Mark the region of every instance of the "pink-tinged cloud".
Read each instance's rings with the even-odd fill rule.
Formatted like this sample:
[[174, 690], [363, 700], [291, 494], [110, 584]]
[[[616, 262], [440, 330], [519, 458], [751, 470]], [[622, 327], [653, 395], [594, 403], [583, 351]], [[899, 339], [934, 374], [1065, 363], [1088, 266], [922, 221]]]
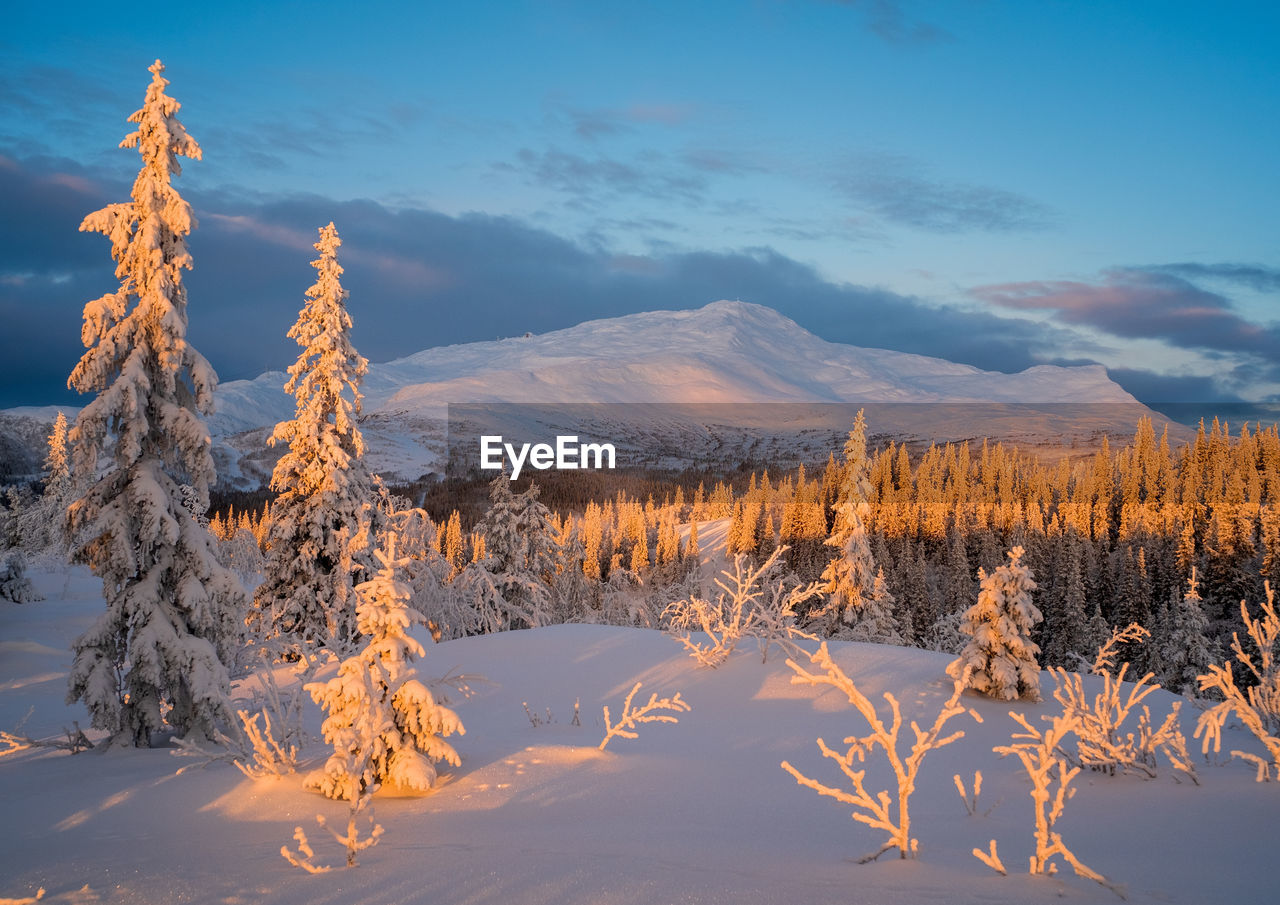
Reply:
[[343, 249], [339, 257], [347, 262], [346, 269], [350, 270], [357, 266], [364, 267], [376, 272], [373, 278], [411, 289], [428, 290], [437, 290], [451, 287], [456, 281], [455, 277], [445, 269], [430, 266], [420, 260], [379, 252], [371, 252], [358, 249]]
[[99, 191], [98, 187], [90, 180], [84, 177], [62, 172], [51, 174], [47, 181], [51, 183], [87, 195], [94, 195]]
[[244, 215], [228, 215], [212, 213], [201, 216], [205, 221], [219, 224], [233, 232], [246, 233], [267, 242], [297, 250], [312, 251], [318, 234], [314, 232], [308, 234], [298, 230], [266, 222]]
[[1034, 281], [981, 286], [968, 290], [973, 297], [1009, 309], [1051, 311], [1061, 323], [1091, 327], [1123, 338], [1147, 338], [1163, 340], [1178, 347], [1258, 354], [1272, 360], [1280, 359], [1280, 326], [1255, 324], [1233, 312], [1228, 298], [1200, 288], [1176, 275], [1141, 270], [1117, 269], [1106, 272], [1098, 284], [1079, 281]]

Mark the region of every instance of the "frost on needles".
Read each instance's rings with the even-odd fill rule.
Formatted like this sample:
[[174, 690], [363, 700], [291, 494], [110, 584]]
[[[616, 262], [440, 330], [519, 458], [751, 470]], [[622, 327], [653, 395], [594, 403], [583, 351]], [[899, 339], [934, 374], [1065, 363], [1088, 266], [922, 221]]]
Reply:
[[245, 594], [236, 577], [216, 562], [207, 531], [183, 503], [183, 484], [192, 487], [196, 507], [203, 513], [215, 475], [208, 429], [201, 416], [212, 413], [217, 376], [207, 361], [186, 341], [187, 299], [181, 272], [192, 267], [185, 239], [195, 224], [190, 207], [170, 184], [181, 171], [178, 157], [201, 159], [201, 150], [176, 117], [181, 104], [165, 93], [164, 66], [156, 60], [142, 108], [128, 118], [138, 126], [120, 145], [137, 149], [143, 161], [129, 201], [112, 204], [85, 217], [79, 229], [104, 234], [110, 239], [120, 288], [86, 304], [81, 337], [87, 349], [70, 376], [69, 385], [83, 393], [98, 393], [81, 412], [72, 433], [76, 474], [94, 475], [104, 447], [111, 463], [69, 507], [69, 525], [78, 542], [73, 554], [102, 578], [107, 609], [75, 643], [67, 700], [83, 699], [95, 726], [139, 747], [149, 744], [151, 734], [167, 726], [188, 737], [212, 736], [217, 720], [229, 718], [227, 664], [237, 648]]
[[1030, 597], [1036, 586], [1030, 569], [1020, 562], [1025, 550], [1017, 545], [1008, 554], [1010, 562], [989, 574], [979, 569], [980, 587], [979, 599], [963, 616], [961, 631], [970, 638], [959, 658], [948, 666], [947, 673], [956, 680], [968, 672], [967, 686], [980, 693], [1002, 700], [1024, 699], [1039, 700], [1040, 669], [1036, 659], [1040, 648], [1030, 640], [1031, 629], [1043, 619]]
[[403, 789], [426, 792], [437, 780], [433, 762], [443, 760], [455, 766], [461, 763], [455, 750], [442, 738], [466, 732], [454, 711], [437, 703], [426, 685], [416, 677], [411, 660], [424, 654], [424, 648], [406, 632], [411, 624], [425, 619], [408, 605], [411, 590], [396, 576], [407, 560], [395, 558], [395, 534], [389, 532], [385, 548], [374, 552], [382, 567], [374, 577], [358, 586], [357, 629], [364, 641], [363, 649], [342, 663], [335, 678], [305, 686], [315, 701], [328, 712], [321, 731], [334, 750], [324, 767], [308, 776], [305, 784], [333, 798], [355, 801], [384, 782]]
[[380, 487], [363, 462], [364, 442], [355, 420], [361, 409], [360, 385], [368, 369], [367, 360], [356, 351], [350, 339], [351, 319], [345, 307], [349, 293], [341, 286], [337, 251], [342, 243], [333, 222], [319, 229], [318, 258], [311, 263], [317, 272], [316, 282], [307, 290], [305, 303], [288, 335], [302, 347], [284, 389], [296, 398], [295, 418], [277, 424], [269, 443], [287, 443], [288, 449], [275, 466], [270, 487], [279, 494], [273, 507], [263, 584], [257, 590], [249, 622], [266, 638], [277, 638], [284, 647], [298, 649], [313, 644], [343, 648], [355, 639], [355, 572], [376, 567], [370, 553], [370, 537], [379, 529], [376, 500]]

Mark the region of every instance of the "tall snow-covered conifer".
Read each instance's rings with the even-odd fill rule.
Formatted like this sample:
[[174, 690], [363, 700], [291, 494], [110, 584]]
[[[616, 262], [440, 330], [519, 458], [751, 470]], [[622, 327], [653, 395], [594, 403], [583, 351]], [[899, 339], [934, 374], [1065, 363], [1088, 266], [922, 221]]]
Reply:
[[[107, 610], [75, 643], [67, 700], [83, 699], [95, 725], [134, 745], [148, 745], [150, 733], [168, 726], [187, 736], [210, 735], [216, 721], [229, 716], [227, 663], [234, 654], [245, 598], [237, 578], [216, 563], [207, 531], [183, 504], [181, 486], [193, 487], [200, 511], [208, 506], [208, 489], [215, 476], [208, 429], [201, 416], [213, 411], [216, 373], [186, 339], [187, 300], [181, 272], [192, 267], [185, 239], [195, 224], [189, 207], [170, 183], [181, 171], [177, 157], [201, 158], [200, 149], [176, 117], [181, 105], [165, 93], [164, 66], [156, 60], [142, 108], [128, 118], [138, 126], [120, 145], [138, 150], [144, 162], [128, 200], [87, 215], [79, 229], [109, 236], [120, 289], [85, 305], [82, 338], [87, 350], [72, 372], [68, 384], [81, 392], [99, 394], [79, 414], [73, 434], [76, 471], [90, 483], [83, 496], [70, 505], [69, 526], [80, 539], [75, 555], [103, 579]], [[109, 447], [111, 464], [103, 475], [92, 478], [103, 446]]]
[[316, 283], [308, 289], [298, 320], [287, 334], [304, 349], [290, 370], [284, 389], [296, 398], [295, 419], [278, 423], [269, 442], [290, 445], [273, 472], [271, 486], [279, 495], [273, 508], [264, 583], [256, 591], [251, 621], [265, 637], [281, 637], [289, 647], [313, 643], [342, 646], [355, 638], [357, 571], [373, 567], [370, 547], [379, 517], [376, 508], [377, 484], [363, 463], [364, 442], [355, 420], [361, 405], [360, 385], [369, 365], [350, 342], [351, 319], [346, 309], [347, 291], [339, 284], [343, 269], [336, 261], [341, 238], [332, 222], [319, 230]]
[[843, 473], [834, 505], [835, 520], [826, 544], [840, 552], [828, 565], [821, 576], [826, 583], [830, 601], [822, 612], [828, 615], [829, 631], [834, 634], [842, 626], [853, 625], [859, 621], [859, 612], [873, 597], [877, 572], [866, 528], [866, 520], [870, 512], [871, 486], [866, 448], [866, 424], [863, 412], [860, 408], [845, 445]]

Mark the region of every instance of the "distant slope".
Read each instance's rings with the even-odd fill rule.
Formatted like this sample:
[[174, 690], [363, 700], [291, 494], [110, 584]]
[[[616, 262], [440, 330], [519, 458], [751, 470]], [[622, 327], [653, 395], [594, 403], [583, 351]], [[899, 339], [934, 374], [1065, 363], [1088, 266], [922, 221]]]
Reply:
[[[372, 367], [364, 385], [364, 430], [373, 467], [388, 476], [409, 479], [439, 467], [444, 455], [444, 417], [450, 403], [936, 403], [1141, 404], [1108, 377], [1103, 366], [1064, 367], [1040, 366], [1009, 375], [929, 357], [828, 342], [768, 307], [736, 301], [718, 301], [695, 310], [650, 312], [595, 321], [541, 335], [432, 348]], [[274, 455], [265, 451], [265, 428], [293, 415], [293, 400], [282, 391], [285, 374], [272, 371], [250, 381], [230, 381], [217, 388], [217, 413], [210, 419], [221, 478], [233, 483], [256, 484], [268, 475]], [[948, 426], [936, 415], [905, 418], [894, 415], [871, 427], [874, 432], [943, 439], [971, 436], [962, 422]], [[1132, 429], [1134, 417], [1127, 414], [1112, 423], [1091, 425], [1086, 433]], [[1032, 437], [1058, 436], [1062, 425], [1029, 426]]]
[[[438, 467], [444, 456], [443, 426], [448, 403], [1038, 403], [1141, 404], [1108, 377], [1103, 366], [1066, 367], [1040, 366], [1010, 375], [929, 357], [828, 342], [768, 307], [736, 301], [719, 301], [695, 310], [650, 312], [595, 321], [541, 335], [433, 348], [369, 368], [363, 423], [375, 469], [407, 479]], [[281, 374], [269, 374], [252, 381], [233, 381], [219, 388], [219, 414], [214, 418], [215, 431], [224, 437], [290, 414], [281, 410]], [[930, 424], [909, 418], [913, 423], [873, 424], [873, 431], [928, 436]], [[1134, 418], [1127, 415], [1104, 428], [1131, 431]], [[956, 431], [947, 427], [940, 436], [948, 438]]]

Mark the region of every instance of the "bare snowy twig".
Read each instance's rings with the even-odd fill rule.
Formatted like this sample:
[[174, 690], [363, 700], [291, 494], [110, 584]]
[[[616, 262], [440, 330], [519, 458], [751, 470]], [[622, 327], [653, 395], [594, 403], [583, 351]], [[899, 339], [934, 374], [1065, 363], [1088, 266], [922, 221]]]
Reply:
[[[971, 798], [967, 791], [963, 780], [959, 774], [954, 774], [953, 781], [969, 815], [976, 816], [978, 812], [978, 800], [982, 785], [982, 773], [975, 770]], [[990, 813], [990, 809], [985, 813]]]
[[[323, 815], [316, 815], [316, 822], [331, 834], [332, 838], [346, 849], [346, 867], [357, 866], [356, 855], [377, 844], [385, 829], [375, 822], [372, 812], [368, 815], [369, 835], [361, 838], [357, 824], [358, 818], [365, 808], [370, 806], [371, 795], [376, 791], [376, 786], [360, 793], [351, 801], [346, 832], [341, 834], [329, 827]], [[298, 844], [298, 853], [292, 852], [287, 845], [281, 847], [280, 854], [290, 863], [311, 873], [323, 873], [332, 869], [332, 865], [319, 865], [315, 863], [315, 854], [302, 827], [297, 826], [293, 837]]]
[[[1036, 852], [1030, 859], [1030, 874], [1056, 875], [1057, 867], [1052, 858], [1059, 856], [1069, 864], [1077, 875], [1090, 879], [1109, 889], [1121, 898], [1125, 897], [1122, 889], [1085, 865], [1067, 848], [1060, 834], [1052, 829], [1061, 816], [1066, 803], [1077, 791], [1069, 785], [1080, 772], [1080, 766], [1069, 766], [1060, 753], [1064, 738], [1076, 730], [1076, 718], [1067, 714], [1054, 717], [1051, 726], [1042, 733], [1032, 727], [1023, 714], [1010, 711], [1009, 715], [1026, 731], [1013, 734], [1014, 745], [994, 747], [994, 751], [1004, 756], [1012, 754], [1019, 758], [1032, 784], [1031, 795], [1034, 803]], [[986, 861], [976, 850], [974, 854]]]
[[77, 721], [73, 722], [74, 730], [65, 728], [63, 738], [54, 737], [45, 739], [37, 739], [21, 734], [21, 730], [34, 712], [33, 706], [16, 726], [12, 732], [0, 731], [0, 757], [6, 756], [34, 748], [51, 748], [69, 751], [73, 755], [85, 750], [94, 748], [94, 744], [85, 736]]
[[643, 683], [637, 682], [626, 697], [617, 724], [611, 724], [610, 711], [606, 704], [603, 708], [603, 715], [606, 728], [606, 735], [598, 747], [599, 750], [604, 750], [609, 741], [615, 736], [623, 738], [634, 739], [638, 737], [638, 733], [634, 731], [639, 724], [653, 722], [678, 723], [677, 716], [655, 712], [662, 710], [677, 712], [688, 712], [692, 709], [681, 697], [679, 691], [672, 697], [658, 699], [656, 693], [652, 694], [647, 704], [638, 709], [632, 709], [632, 700]]
[[281, 847], [280, 854], [291, 864], [313, 874], [327, 872], [333, 869], [331, 865], [318, 865], [314, 863], [315, 854], [302, 827], [296, 826], [293, 839], [298, 843], [298, 853], [292, 852], [287, 845]]
[[972, 850], [972, 854], [984, 863], [1002, 875], [1007, 875], [1007, 871], [999, 857], [997, 851], [997, 843], [993, 838], [990, 842], [989, 850], [985, 852], [976, 847]]
[[357, 825], [357, 818], [370, 802], [371, 790], [366, 794], [358, 796], [351, 805], [345, 834], [340, 834], [328, 826], [322, 816], [317, 815], [317, 822], [331, 833], [334, 839], [345, 847], [347, 852], [347, 867], [357, 866], [356, 855], [378, 843], [385, 829], [381, 825], [376, 823], [371, 812], [367, 818], [370, 830], [368, 836], [361, 839]]
[[1257, 684], [1245, 690], [1236, 685], [1230, 662], [1223, 665], [1209, 665], [1207, 673], [1198, 677], [1201, 691], [1217, 690], [1225, 699], [1200, 715], [1194, 737], [1204, 736], [1202, 746], [1204, 752], [1220, 750], [1222, 732], [1228, 715], [1232, 713], [1254, 734], [1267, 750], [1270, 761], [1254, 753], [1232, 749], [1231, 755], [1254, 764], [1257, 769], [1257, 781], [1280, 780], [1280, 663], [1277, 659], [1277, 647], [1280, 640], [1280, 614], [1276, 609], [1273, 591], [1268, 581], [1265, 585], [1266, 596], [1261, 615], [1256, 619], [1249, 616], [1245, 602], [1241, 600], [1241, 615], [1249, 636], [1259, 650], [1257, 660], [1245, 651], [1237, 633], [1233, 633], [1232, 649], [1236, 657], [1257, 680]]
[[[962, 729], [943, 736], [943, 727], [953, 717], [966, 712], [980, 723], [980, 714], [958, 703], [969, 674], [967, 670], [955, 681], [951, 697], [946, 701], [929, 730], [921, 730], [914, 720], [909, 725], [916, 739], [905, 757], [899, 750], [899, 737], [903, 722], [898, 701], [890, 692], [883, 695], [890, 708], [891, 722], [886, 726], [869, 700], [830, 657], [827, 645], [824, 641], [808, 658], [822, 673], [810, 673], [791, 659], [786, 663], [796, 673], [791, 684], [828, 685], [842, 692], [865, 719], [871, 730], [866, 736], [849, 736], [842, 741], [849, 748], [843, 753], [835, 752], [820, 737], [816, 742], [824, 757], [834, 760], [853, 787], [853, 793], [825, 785], [802, 774], [787, 761], [780, 765], [802, 785], [859, 809], [853, 813], [853, 819], [889, 833], [889, 837], [879, 850], [860, 859], [862, 864], [896, 848], [900, 858], [915, 857], [919, 841], [910, 836], [909, 802], [922, 761], [926, 755], [963, 737]], [[873, 795], [865, 786], [866, 769], [853, 769], [854, 760], [861, 762], [878, 746], [883, 750], [894, 772], [897, 786], [897, 813], [895, 818], [891, 797], [886, 790]]]
[[1139, 623], [1132, 623], [1123, 628], [1113, 628], [1111, 637], [1100, 646], [1097, 654], [1089, 670], [1092, 675], [1110, 674], [1115, 666], [1119, 645], [1126, 643], [1142, 643], [1150, 637], [1150, 632]]
[[554, 718], [549, 706], [545, 708], [545, 714], [538, 714], [531, 711], [527, 702], [522, 702], [523, 708], [532, 726], [537, 729], [541, 725], [554, 723]]
[[422, 680], [427, 687], [432, 691], [438, 702], [442, 705], [448, 706], [451, 702], [445, 689], [451, 689], [464, 699], [470, 699], [476, 692], [475, 685], [487, 685], [492, 684], [485, 676], [478, 674], [468, 674], [457, 672], [458, 667], [454, 666], [442, 676], [435, 678]]

